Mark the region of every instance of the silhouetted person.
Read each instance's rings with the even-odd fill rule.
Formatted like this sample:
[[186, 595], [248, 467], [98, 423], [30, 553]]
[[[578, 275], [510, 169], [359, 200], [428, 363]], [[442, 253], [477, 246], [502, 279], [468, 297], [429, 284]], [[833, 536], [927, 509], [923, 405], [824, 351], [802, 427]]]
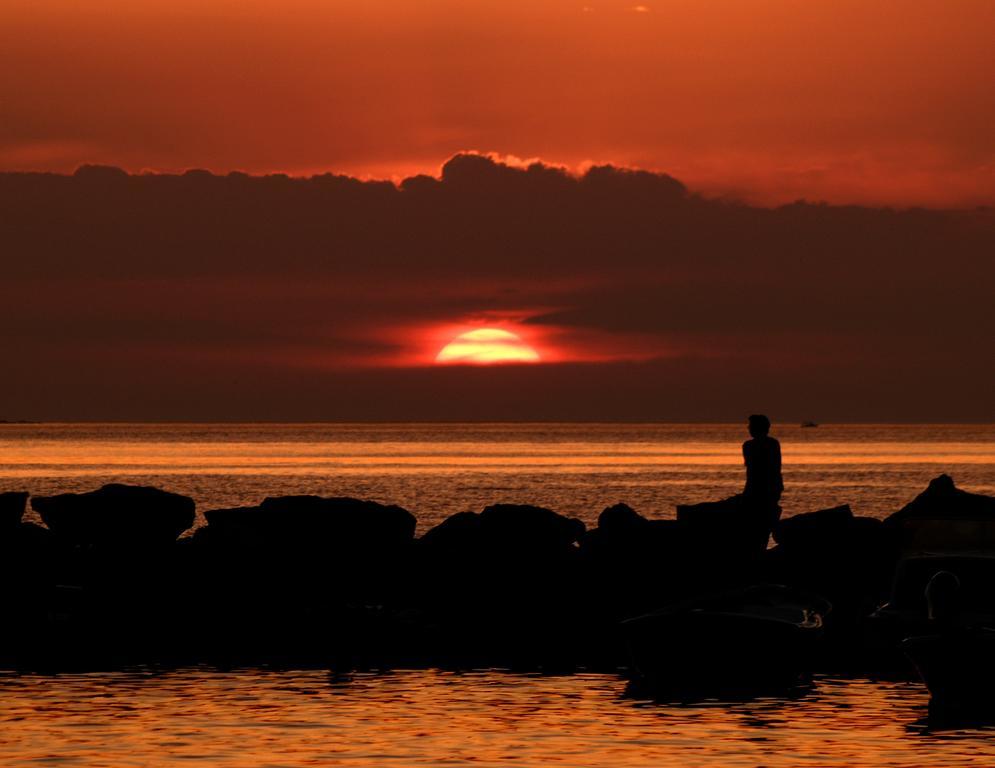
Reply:
[[783, 482], [781, 474], [781, 457], [780, 444], [776, 439], [769, 436], [770, 420], [765, 415], [750, 415], [748, 422], [751, 439], [745, 442], [742, 449], [746, 468], [746, 483], [743, 494], [747, 501], [767, 507], [777, 505], [783, 490]]

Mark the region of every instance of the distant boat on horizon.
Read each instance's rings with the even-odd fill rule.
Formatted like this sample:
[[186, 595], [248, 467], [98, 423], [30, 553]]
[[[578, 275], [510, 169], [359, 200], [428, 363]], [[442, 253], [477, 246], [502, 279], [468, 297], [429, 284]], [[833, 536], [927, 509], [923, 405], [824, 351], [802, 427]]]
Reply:
[[800, 424], [800, 428], [814, 428], [819, 426], [819, 424], [813, 421], [805, 421]]

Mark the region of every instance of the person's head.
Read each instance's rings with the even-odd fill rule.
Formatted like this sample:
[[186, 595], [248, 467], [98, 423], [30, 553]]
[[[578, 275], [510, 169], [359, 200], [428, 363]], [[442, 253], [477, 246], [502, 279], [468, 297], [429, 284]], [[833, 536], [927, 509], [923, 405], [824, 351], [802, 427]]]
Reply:
[[749, 434], [755, 438], [767, 435], [770, 431], [771, 423], [768, 417], [764, 415], [755, 414], [748, 417], [748, 424]]

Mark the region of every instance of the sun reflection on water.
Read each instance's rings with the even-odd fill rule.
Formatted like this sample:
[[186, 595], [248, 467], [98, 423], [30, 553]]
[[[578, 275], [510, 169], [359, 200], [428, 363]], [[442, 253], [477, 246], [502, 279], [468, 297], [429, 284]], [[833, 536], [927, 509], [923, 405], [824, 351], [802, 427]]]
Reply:
[[331, 675], [325, 671], [220, 670], [196, 668], [171, 671], [139, 671], [49, 676], [9, 674], [0, 678], [0, 764], [14, 766], [56, 762], [94, 766], [149, 765], [333, 765], [348, 766], [419, 765], [712, 766], [883, 765], [906, 766], [989, 765], [995, 753], [992, 730], [931, 731], [924, 722], [927, 695], [919, 684], [820, 679], [794, 697], [686, 705], [658, 704], [625, 696], [625, 682], [616, 676], [595, 674], [550, 677], [484, 672], [402, 671], [384, 674]]

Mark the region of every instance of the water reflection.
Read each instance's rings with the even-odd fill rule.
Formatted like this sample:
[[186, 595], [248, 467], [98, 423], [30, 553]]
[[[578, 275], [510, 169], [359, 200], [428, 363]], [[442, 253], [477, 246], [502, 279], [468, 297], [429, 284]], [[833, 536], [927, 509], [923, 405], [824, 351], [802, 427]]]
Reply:
[[722, 704], [770, 701], [775, 702], [793, 701], [809, 694], [813, 689], [811, 682], [803, 682], [790, 686], [773, 686], [760, 689], [755, 687], [747, 689], [736, 688], [719, 691], [712, 688], [661, 690], [638, 679], [633, 679], [628, 682], [623, 693], [624, 698], [660, 705], [683, 706], [706, 706], [717, 703]]
[[204, 764], [213, 766], [258, 765], [289, 766], [496, 765], [727, 766], [851, 765], [938, 766], [990, 764], [995, 752], [991, 727], [936, 730], [926, 719], [927, 693], [917, 684], [822, 678], [790, 696], [676, 705], [627, 697], [625, 682], [616, 676], [596, 674], [550, 677], [499, 672], [404, 671], [339, 675], [321, 671], [192, 668], [43, 676], [22, 674], [0, 675], [0, 765], [13, 766], [53, 762], [91, 766]]

